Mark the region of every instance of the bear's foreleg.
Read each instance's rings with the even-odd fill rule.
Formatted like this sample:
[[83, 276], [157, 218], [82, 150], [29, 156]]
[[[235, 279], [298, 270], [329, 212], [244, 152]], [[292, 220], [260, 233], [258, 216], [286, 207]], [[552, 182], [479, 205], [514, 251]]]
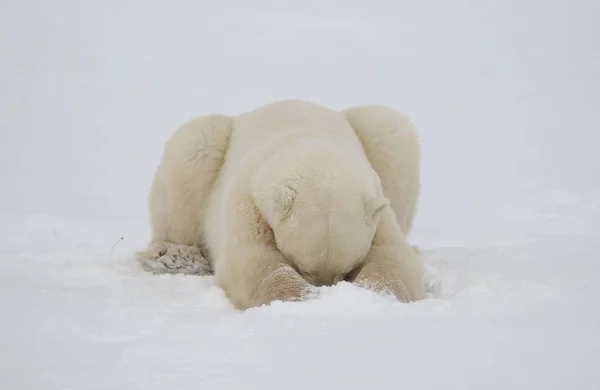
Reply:
[[392, 210], [388, 209], [383, 213], [371, 248], [364, 265], [351, 281], [359, 286], [385, 294], [393, 294], [400, 302], [407, 302], [416, 301], [424, 298], [423, 269], [418, 256], [407, 242], [400, 230]]
[[220, 260], [216, 275], [230, 299], [237, 308], [243, 310], [269, 304], [275, 301], [299, 301], [307, 299], [316, 294], [316, 287], [312, 286], [307, 282], [288, 264], [277, 249], [268, 245], [254, 244], [237, 246]]

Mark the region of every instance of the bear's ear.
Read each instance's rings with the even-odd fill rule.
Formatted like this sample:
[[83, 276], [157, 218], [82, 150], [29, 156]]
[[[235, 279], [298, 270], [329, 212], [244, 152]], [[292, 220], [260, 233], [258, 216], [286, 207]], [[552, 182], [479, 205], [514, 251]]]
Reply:
[[282, 185], [278, 184], [273, 186], [272, 192], [273, 196], [273, 211], [281, 220], [285, 218], [289, 213], [295, 201], [297, 195], [297, 191], [293, 188], [288, 185]]
[[376, 223], [380, 215], [390, 204], [387, 198], [381, 196], [377, 197], [364, 196], [363, 199], [365, 210], [365, 217], [368, 224], [372, 226]]

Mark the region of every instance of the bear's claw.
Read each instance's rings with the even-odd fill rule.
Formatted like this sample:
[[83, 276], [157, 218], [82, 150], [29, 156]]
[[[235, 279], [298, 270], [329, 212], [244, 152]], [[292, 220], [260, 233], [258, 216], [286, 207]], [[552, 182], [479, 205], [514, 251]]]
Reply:
[[173, 244], [172, 243], [153, 243], [147, 250], [136, 253], [136, 259], [145, 270], [157, 274], [174, 274], [205, 275], [212, 274], [213, 270], [210, 261], [204, 256], [199, 248], [191, 246]]

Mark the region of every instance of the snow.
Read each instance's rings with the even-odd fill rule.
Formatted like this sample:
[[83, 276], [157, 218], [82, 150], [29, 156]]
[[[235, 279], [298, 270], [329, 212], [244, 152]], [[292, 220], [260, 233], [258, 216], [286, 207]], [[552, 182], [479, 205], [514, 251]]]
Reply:
[[[342, 7], [333, 2], [217, 1], [144, 2], [129, 0], [116, 3], [32, 0], [0, 4], [0, 161], [0, 312], [0, 388], [5, 389], [355, 389], [596, 389], [600, 387], [600, 309], [596, 275], [600, 274], [600, 165], [597, 108], [600, 103], [600, 58], [597, 52], [599, 6], [593, 1], [547, 3], [540, 0], [493, 2], [346, 1]], [[279, 303], [242, 312], [234, 310], [210, 277], [153, 275], [143, 272], [133, 260], [133, 252], [143, 247], [150, 236], [145, 207], [149, 185], [165, 141], [174, 128], [191, 117], [211, 112], [237, 113], [276, 99], [295, 97], [339, 108], [366, 103], [390, 104], [408, 114], [421, 132], [423, 147], [423, 193], [411, 242], [419, 246], [427, 269], [428, 299], [405, 305], [344, 283], [323, 290], [321, 298], [301, 303]]]

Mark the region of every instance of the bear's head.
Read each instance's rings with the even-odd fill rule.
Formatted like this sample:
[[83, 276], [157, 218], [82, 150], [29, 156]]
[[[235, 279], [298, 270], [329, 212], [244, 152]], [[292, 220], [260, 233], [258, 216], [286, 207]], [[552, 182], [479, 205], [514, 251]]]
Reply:
[[310, 283], [316, 286], [331, 285], [343, 280], [362, 264], [371, 246], [381, 213], [390, 203], [383, 195], [379, 179], [371, 167], [330, 150], [274, 157], [261, 168], [253, 181], [253, 198], [263, 217], [272, 229], [276, 246], [290, 264]]

